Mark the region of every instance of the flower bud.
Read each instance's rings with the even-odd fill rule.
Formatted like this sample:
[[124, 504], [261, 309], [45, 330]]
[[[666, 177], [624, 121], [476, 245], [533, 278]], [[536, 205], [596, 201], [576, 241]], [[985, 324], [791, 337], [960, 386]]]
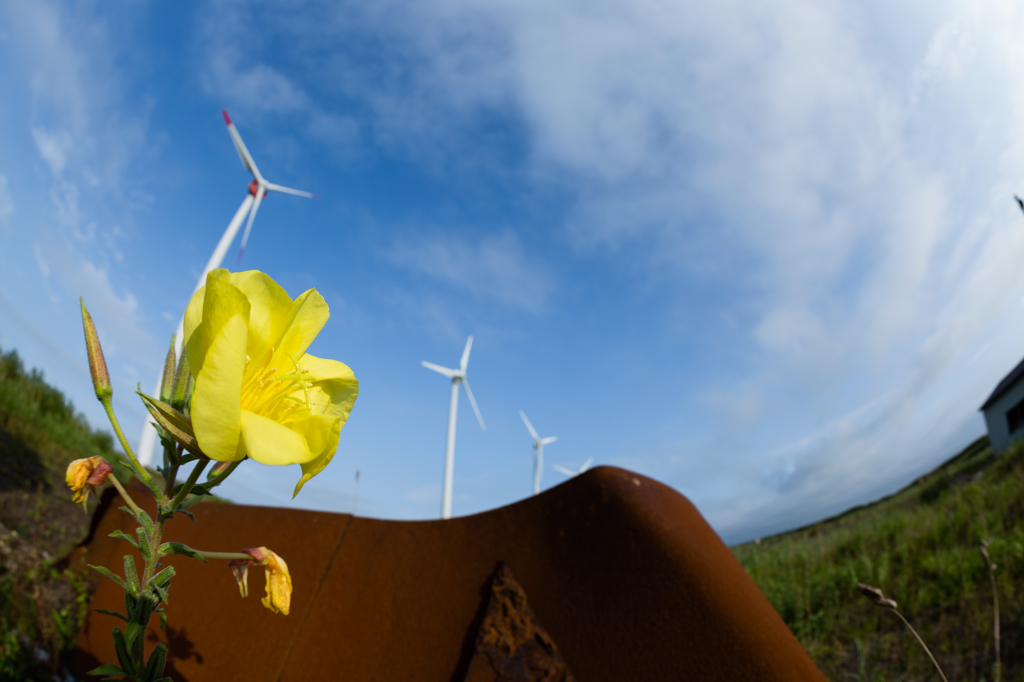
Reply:
[[192, 375], [190, 371], [187, 356], [183, 351], [175, 373], [169, 404], [176, 410], [183, 413], [187, 416], [189, 411], [186, 410], [192, 379]]
[[97, 398], [102, 402], [110, 399], [112, 395], [112, 389], [107, 368], [94, 323], [84, 304], [84, 298], [80, 297], [84, 331], [91, 376]]
[[233, 560], [228, 563], [238, 583], [243, 597], [247, 596], [247, 566], [252, 565], [261, 565], [265, 567], [266, 587], [266, 596], [262, 600], [262, 604], [271, 611], [285, 615], [289, 614], [292, 589], [292, 584], [290, 574], [286, 562], [274, 552], [264, 547], [241, 550], [243, 554], [247, 554], [253, 557], [253, 561]]
[[172, 335], [170, 347], [166, 356], [161, 378], [159, 394], [161, 401], [166, 403], [170, 401], [175, 375], [175, 335]]
[[103, 485], [113, 469], [100, 455], [94, 457], [76, 460], [69, 465], [66, 472], [66, 482], [74, 494], [73, 499], [75, 503], [82, 502], [86, 507], [89, 495], [93, 488]]

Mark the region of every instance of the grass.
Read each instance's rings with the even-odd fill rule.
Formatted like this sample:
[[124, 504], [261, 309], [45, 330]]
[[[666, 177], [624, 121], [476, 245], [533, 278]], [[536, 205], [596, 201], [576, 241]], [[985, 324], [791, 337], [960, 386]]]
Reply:
[[26, 371], [16, 352], [0, 350], [0, 680], [52, 680], [61, 667], [61, 658], [74, 642], [91, 593], [94, 578], [69, 565], [68, 557], [75, 544], [86, 536], [90, 516], [72, 502], [64, 480], [64, 471], [71, 460], [98, 455], [114, 457], [112, 438], [108, 434], [93, 430], [60, 391], [46, 384], [41, 371]]
[[734, 553], [830, 681], [938, 680], [931, 661], [903, 625], [886, 610], [875, 607], [856, 589], [859, 581], [881, 588], [920, 633], [951, 680], [993, 681], [995, 662], [992, 582], [988, 566], [979, 549], [983, 539], [997, 568], [995, 579], [1000, 601], [1002, 680], [1024, 680], [1024, 445], [997, 456], [993, 456], [984, 437], [928, 475], [884, 500], [782, 535], [734, 547]]

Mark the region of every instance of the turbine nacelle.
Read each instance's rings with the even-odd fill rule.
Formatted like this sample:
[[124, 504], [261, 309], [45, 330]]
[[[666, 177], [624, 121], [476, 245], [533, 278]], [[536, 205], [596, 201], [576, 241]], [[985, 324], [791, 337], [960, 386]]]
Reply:
[[532, 425], [524, 412], [520, 409], [519, 413], [533, 440], [534, 454], [534, 466], [533, 489], [534, 496], [539, 494], [543, 467], [543, 447], [558, 440], [556, 436], [541, 438]]
[[252, 174], [254, 178], [248, 185], [248, 192], [254, 199], [248, 213], [248, 221], [241, 242], [237, 262], [240, 263], [256, 215], [262, 201], [269, 191], [273, 191], [311, 198], [320, 198], [315, 194], [282, 186], [267, 182], [262, 175], [227, 112], [223, 109], [222, 114], [237, 152], [244, 168]]
[[482, 430], [487, 430], [466, 377], [466, 373], [473, 337], [469, 335], [458, 369], [452, 369], [424, 361], [420, 363], [425, 367], [452, 380], [445, 462], [444, 476], [442, 490], [442, 519], [448, 519], [451, 515], [455, 435], [457, 416], [458, 389], [460, 384], [463, 386]]
[[436, 364], [425, 361], [420, 362], [422, 366], [452, 379], [454, 384], [461, 384], [465, 390], [472, 407], [482, 430], [486, 431], [486, 427], [483, 419], [472, 392], [466, 374], [468, 361], [473, 341], [473, 336], [469, 335], [461, 360], [459, 369], [452, 369], [443, 367]]

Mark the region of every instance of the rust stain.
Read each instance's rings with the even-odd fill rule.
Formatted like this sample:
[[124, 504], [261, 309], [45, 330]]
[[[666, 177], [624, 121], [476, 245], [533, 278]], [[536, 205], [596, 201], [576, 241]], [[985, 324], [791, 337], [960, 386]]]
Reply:
[[477, 651], [474, 658], [485, 655], [496, 677], [487, 675], [481, 662], [471, 661], [467, 682], [476, 682], [489, 677], [497, 682], [575, 682], [554, 642], [538, 621], [528, 603], [524, 589], [514, 578], [509, 568], [502, 561], [492, 580], [487, 609], [477, 637]]

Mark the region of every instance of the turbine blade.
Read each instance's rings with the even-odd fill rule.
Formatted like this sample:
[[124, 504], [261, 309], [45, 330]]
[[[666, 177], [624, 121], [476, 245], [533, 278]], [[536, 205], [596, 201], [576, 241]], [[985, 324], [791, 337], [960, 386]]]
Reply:
[[556, 437], [548, 437], [541, 440], [541, 445], [546, 445], [557, 441], [559, 439]]
[[255, 217], [266, 191], [261, 185], [257, 192], [253, 206], [249, 215], [247, 225], [242, 238], [236, 264], [240, 264]]
[[460, 364], [460, 368], [463, 373], [465, 373], [467, 366], [470, 353], [473, 341], [473, 337], [471, 334], [468, 338], [461, 360]]
[[472, 406], [482, 430], [486, 432], [486, 427], [483, 419], [467, 380], [463, 376], [462, 383]]
[[581, 474], [589, 469], [595, 458], [591, 457], [586, 460], [586, 461], [579, 470], [578, 474], [579, 473]]
[[527, 428], [529, 432], [535, 441], [539, 441], [540, 437], [532, 426], [525, 414], [521, 409], [519, 413]]
[[449, 378], [454, 378], [458, 374], [457, 370], [448, 369], [435, 364], [424, 361], [422, 361], [421, 365], [445, 376]]
[[268, 190], [278, 192], [316, 199], [320, 199], [319, 195], [308, 192], [285, 187], [271, 183], [267, 183], [266, 186]]
[[256, 179], [262, 181], [263, 179], [251, 155], [247, 149], [239, 133], [225, 110], [222, 110], [222, 113], [235, 146], [243, 165], [248, 171], [254, 175]]
[[577, 475], [577, 472], [573, 471], [561, 466], [556, 464], [552, 465], [555, 470], [568, 476], [573, 477]]

